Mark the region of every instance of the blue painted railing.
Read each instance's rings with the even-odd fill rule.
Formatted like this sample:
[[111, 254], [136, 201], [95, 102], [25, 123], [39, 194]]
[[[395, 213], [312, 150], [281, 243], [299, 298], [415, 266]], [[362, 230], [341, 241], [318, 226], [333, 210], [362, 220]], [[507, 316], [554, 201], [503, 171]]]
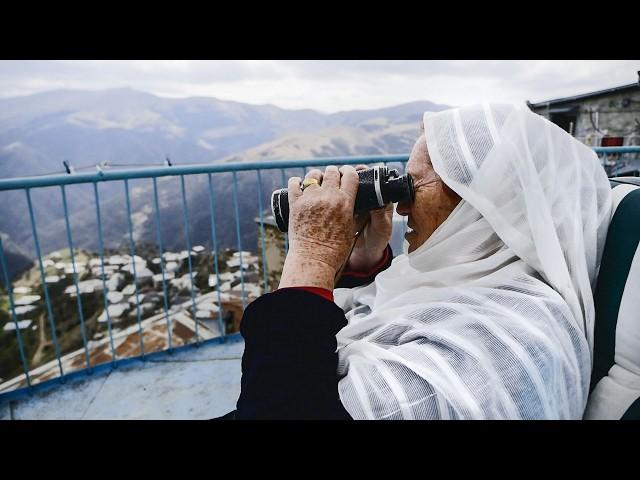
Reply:
[[[154, 166], [143, 168], [126, 168], [112, 169], [97, 166], [93, 173], [69, 173], [32, 177], [0, 179], [0, 191], [25, 191], [44, 299], [59, 374], [56, 378], [33, 384], [24, 344], [15, 309], [13, 292], [2, 242], [0, 237], [0, 260], [16, 335], [18, 348], [27, 386], [0, 394], [0, 399], [19, 396], [63, 382], [72, 374], [76, 378], [81, 371], [86, 374], [116, 368], [124, 362], [128, 363], [133, 359], [146, 360], [149, 355], [145, 350], [135, 257], [136, 248], [133, 236], [132, 213], [129, 182], [134, 179], [151, 179], [153, 183], [153, 208], [162, 277], [163, 309], [167, 327], [167, 351], [171, 352], [214, 341], [226, 341], [226, 334], [222, 315], [218, 258], [219, 254], [215, 213], [215, 199], [212, 176], [218, 174], [231, 173], [233, 177], [232, 198], [238, 251], [242, 252], [237, 172], [255, 171], [257, 182], [257, 208], [260, 220], [261, 252], [263, 271], [264, 292], [269, 291], [264, 233], [265, 207], [263, 200], [262, 170], [280, 170], [283, 187], [288, 183], [285, 169], [300, 168], [303, 176], [310, 167], [323, 167], [327, 165], [362, 164], [380, 163], [405, 165], [409, 155], [386, 155], [379, 156], [336, 157], [291, 161], [268, 161], [260, 162]], [[158, 199], [157, 177], [180, 177], [180, 197], [182, 201], [182, 215], [188, 253], [192, 247], [189, 232], [189, 211], [186, 197], [184, 177], [189, 175], [207, 175], [212, 249], [218, 303], [218, 322], [222, 338], [201, 341], [199, 336], [193, 270], [190, 253], [187, 258], [190, 285], [192, 317], [195, 327], [195, 342], [178, 348], [172, 346], [163, 241], [161, 233], [161, 211]], [[53, 186], [60, 187], [64, 212], [67, 241], [70, 253], [86, 368], [66, 372], [63, 368], [62, 358], [64, 354], [61, 350], [46, 277], [31, 196], [32, 190]], [[127, 236], [136, 301], [136, 312], [141, 354], [136, 357], [118, 358], [115, 351], [105, 276], [105, 256], [103, 218], [100, 208], [99, 183], [123, 181], [128, 230]], [[78, 283], [78, 276], [65, 187], [73, 184], [92, 184], [96, 213], [96, 226], [103, 292], [103, 300], [112, 361], [99, 365], [91, 365], [82, 300]], [[239, 254], [242, 308], [246, 307], [245, 272], [242, 254]], [[285, 234], [285, 255], [288, 248], [288, 240]]]
[[[304, 160], [298, 160], [163, 166], [142, 168], [107, 169], [98, 167], [95, 173], [71, 173], [32, 177], [0, 179], [0, 191], [21, 190], [25, 192], [46, 307], [59, 373], [58, 377], [33, 385], [15, 310], [13, 293], [1, 237], [0, 240], [0, 265], [4, 278], [12, 321], [14, 322], [20, 359], [24, 372], [27, 386], [0, 395], [0, 400], [32, 393], [37, 390], [45, 389], [68, 378], [97, 371], [106, 371], [136, 360], [146, 360], [151, 354], [145, 354], [138, 290], [129, 189], [129, 181], [135, 179], [153, 179], [153, 207], [162, 276], [163, 308], [167, 324], [168, 341], [165, 353], [192, 347], [191, 344], [176, 348], [172, 346], [165, 270], [164, 249], [160, 231], [161, 213], [158, 198], [157, 177], [180, 176], [183, 220], [188, 250], [188, 265], [191, 288], [191, 304], [195, 329], [195, 346], [205, 343], [225, 341], [226, 335], [222, 315], [218, 261], [218, 246], [215, 213], [215, 200], [212, 175], [224, 173], [233, 173], [233, 200], [238, 251], [242, 251], [238, 202], [237, 172], [255, 171], [257, 178], [258, 209], [260, 221], [264, 291], [268, 291], [266, 252], [264, 236], [264, 210], [261, 171], [279, 169], [281, 173], [282, 187], [287, 185], [285, 169], [301, 168], [303, 174], [311, 167], [322, 167], [327, 165], [362, 164], [382, 163], [387, 164], [399, 163], [405, 171], [409, 155], [395, 155], [319, 158]], [[56, 332], [55, 321], [47, 285], [31, 198], [32, 189], [60, 186], [63, 205], [67, 238], [71, 259], [83, 345], [86, 361], [86, 368], [69, 372], [63, 370], [61, 359], [62, 354]], [[112, 332], [112, 322], [108, 312], [107, 287], [105, 281], [103, 228], [98, 185], [103, 182], [123, 181], [125, 194], [128, 226], [128, 236], [136, 298], [136, 315], [140, 340], [141, 356], [117, 359]], [[90, 366], [88, 344], [70, 226], [65, 186], [74, 184], [92, 184], [96, 209], [97, 231], [102, 279], [104, 308], [106, 313], [109, 341], [111, 352], [111, 361], [95, 366]], [[218, 321], [222, 337], [201, 342], [198, 336], [198, 326], [191, 259], [191, 240], [189, 236], [189, 215], [184, 180], [185, 175], [207, 175], [211, 238], [219, 310]], [[640, 153], [640, 146], [634, 147], [598, 147], [593, 149], [605, 160], [608, 155], [631, 154]], [[241, 290], [242, 306], [246, 306], [243, 259], [240, 253]], [[288, 240], [285, 234], [285, 254], [288, 247]], [[150, 356], [154, 357], [163, 352], [155, 352]]]

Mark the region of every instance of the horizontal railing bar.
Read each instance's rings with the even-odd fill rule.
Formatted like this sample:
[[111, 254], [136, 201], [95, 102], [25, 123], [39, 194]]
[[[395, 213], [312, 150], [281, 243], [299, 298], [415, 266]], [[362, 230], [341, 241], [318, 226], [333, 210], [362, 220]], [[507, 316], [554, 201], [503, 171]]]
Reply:
[[361, 156], [357, 157], [330, 157], [300, 160], [286, 160], [238, 163], [186, 165], [182, 166], [137, 168], [112, 170], [104, 170], [100, 172], [90, 173], [58, 174], [48, 176], [30, 177], [21, 177], [0, 179], [0, 191], [40, 187], [131, 179], [181, 175], [232, 172], [263, 169], [293, 168], [307, 166], [344, 165], [349, 164], [383, 162], [400, 162], [408, 160], [409, 154], [396, 155]]
[[[281, 160], [258, 162], [182, 165], [109, 170], [91, 173], [56, 174], [34, 177], [20, 177], [0, 179], [0, 191], [73, 184], [111, 181], [138, 178], [153, 178], [166, 176], [245, 171], [249, 170], [290, 168], [350, 164], [384, 162], [388, 163], [397, 162], [406, 162], [409, 158], [409, 154], [397, 154], [395, 155], [386, 155], [331, 157], [295, 160]], [[591, 147], [596, 153], [603, 154], [628, 153], [640, 153], [640, 146], [621, 146], [619, 147]]]
[[617, 147], [590, 147], [597, 153], [607, 154], [624, 153], [640, 153], [640, 146], [619, 146]]

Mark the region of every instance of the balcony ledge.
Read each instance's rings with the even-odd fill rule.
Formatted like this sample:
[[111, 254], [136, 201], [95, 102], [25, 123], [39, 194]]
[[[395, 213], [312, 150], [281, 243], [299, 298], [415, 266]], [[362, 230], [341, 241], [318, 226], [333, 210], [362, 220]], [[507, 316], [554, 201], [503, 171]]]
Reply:
[[241, 359], [244, 349], [244, 341], [238, 333], [227, 337], [224, 343], [214, 342], [141, 361], [119, 366], [108, 372], [76, 378], [58, 386], [20, 399], [7, 401], [0, 405], [0, 419], [204, 419], [209, 419], [223, 415], [233, 410], [240, 393]]

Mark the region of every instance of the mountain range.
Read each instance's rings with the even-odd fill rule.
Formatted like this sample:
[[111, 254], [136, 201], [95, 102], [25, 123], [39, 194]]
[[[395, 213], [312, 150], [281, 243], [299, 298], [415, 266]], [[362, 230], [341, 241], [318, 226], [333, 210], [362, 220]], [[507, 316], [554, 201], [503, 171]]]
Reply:
[[[162, 165], [167, 155], [174, 164], [183, 164], [301, 159], [332, 156], [394, 154], [409, 153], [418, 133], [420, 120], [424, 111], [439, 111], [450, 107], [426, 101], [415, 102], [382, 109], [349, 111], [327, 114], [311, 110], [289, 110], [270, 105], [253, 105], [202, 97], [180, 99], [166, 98], [126, 88], [96, 92], [61, 90], [0, 100], [0, 178], [64, 173], [63, 160], [70, 162], [77, 171], [95, 171], [95, 165], [104, 162], [115, 168], [122, 166]], [[25, 191], [0, 192], [0, 229], [12, 274], [17, 273], [25, 262], [23, 257], [36, 258]], [[31, 193], [42, 254], [68, 246], [59, 187], [34, 189]], [[65, 186], [74, 246], [94, 250], [98, 248], [96, 211], [92, 184]], [[177, 250], [186, 248], [179, 177], [157, 179], [163, 241], [166, 249]], [[127, 245], [128, 229], [122, 181], [99, 183], [100, 205], [106, 248], [120, 248]], [[211, 245], [208, 187], [207, 175], [184, 176], [192, 244]], [[129, 180], [134, 241], [156, 242], [152, 180]], [[238, 247], [235, 229], [232, 174], [214, 174], [213, 179], [217, 235], [219, 247]], [[258, 213], [256, 172], [240, 172], [236, 175], [242, 248], [254, 250], [258, 239], [254, 219]], [[266, 213], [271, 192], [283, 186], [280, 170], [262, 172], [262, 204]], [[287, 169], [284, 176], [301, 175], [302, 169]]]

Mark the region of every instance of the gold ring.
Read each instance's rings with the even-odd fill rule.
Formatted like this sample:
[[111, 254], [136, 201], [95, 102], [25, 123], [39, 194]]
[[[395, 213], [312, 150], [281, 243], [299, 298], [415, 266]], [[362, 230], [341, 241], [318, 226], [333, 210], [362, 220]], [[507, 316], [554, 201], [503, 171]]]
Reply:
[[317, 179], [313, 178], [306, 178], [302, 184], [301, 189], [302, 191], [307, 187], [314, 184], [319, 184], [319, 182]]

